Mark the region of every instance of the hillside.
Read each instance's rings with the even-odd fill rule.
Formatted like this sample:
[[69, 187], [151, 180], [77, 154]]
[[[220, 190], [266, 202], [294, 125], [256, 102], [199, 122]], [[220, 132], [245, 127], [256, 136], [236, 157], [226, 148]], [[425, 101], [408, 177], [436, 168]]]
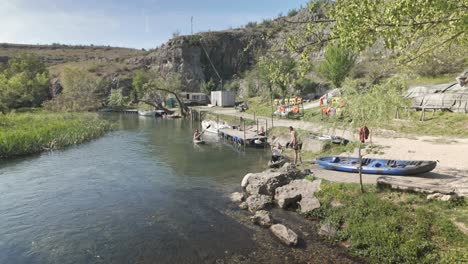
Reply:
[[[281, 56], [285, 53], [285, 44], [290, 36], [298, 36], [308, 24], [302, 22], [311, 20], [311, 14], [305, 9], [290, 11], [287, 16], [283, 16], [273, 19], [268, 19], [261, 22], [251, 22], [242, 28], [211, 32], [204, 32], [193, 35], [175, 37], [159, 47], [149, 51], [105, 46], [72, 46], [56, 44], [48, 45], [36, 45], [0, 44], [0, 63], [6, 63], [9, 57], [24, 52], [37, 54], [49, 68], [51, 78], [60, 78], [60, 74], [63, 68], [68, 66], [83, 68], [94, 75], [108, 78], [113, 84], [111, 88], [117, 88], [121, 85], [128, 89], [135, 72], [142, 69], [152, 69], [160, 73], [176, 72], [181, 73], [187, 91], [199, 91], [202, 83], [213, 79], [218, 88], [221, 83], [218, 72], [224, 85], [233, 79], [236, 83], [236, 89], [243, 94], [247, 94], [246, 88], [249, 84], [246, 80], [248, 73], [256, 64], [259, 57], [266, 54], [277, 54]], [[382, 55], [383, 49], [376, 46], [360, 54], [356, 67], [352, 74], [356, 78], [370, 78], [371, 82], [388, 76], [402, 69], [396, 69], [394, 61]], [[453, 59], [442, 54], [437, 58], [410, 70], [410, 73], [424, 76], [445, 75], [452, 76], [459, 73], [466, 64], [466, 59], [462, 58]], [[306, 76], [314, 85], [321, 87], [324, 82], [321, 77], [313, 70]], [[323, 46], [312, 52], [310, 59], [315, 63], [323, 58]], [[297, 59], [299, 54], [291, 53], [292, 58]], [[426, 78], [422, 82], [431, 83], [431, 78]]]

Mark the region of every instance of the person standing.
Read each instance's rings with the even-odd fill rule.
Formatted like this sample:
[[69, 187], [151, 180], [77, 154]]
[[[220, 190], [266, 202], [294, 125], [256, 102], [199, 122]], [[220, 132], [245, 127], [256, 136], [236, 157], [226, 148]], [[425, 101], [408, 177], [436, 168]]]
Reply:
[[299, 138], [297, 133], [292, 126], [289, 127], [290, 135], [290, 139], [289, 146], [294, 149], [295, 156], [294, 163], [294, 164], [298, 164], [297, 163], [298, 158], [299, 160], [302, 164], [302, 159], [300, 154], [302, 147], [302, 143]]

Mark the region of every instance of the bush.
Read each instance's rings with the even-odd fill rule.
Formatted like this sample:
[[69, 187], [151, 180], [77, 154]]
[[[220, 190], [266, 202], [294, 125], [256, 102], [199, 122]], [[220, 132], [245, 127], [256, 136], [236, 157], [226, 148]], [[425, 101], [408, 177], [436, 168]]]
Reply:
[[298, 14], [298, 10], [294, 9], [291, 9], [288, 13], [288, 17], [290, 17], [294, 16]]

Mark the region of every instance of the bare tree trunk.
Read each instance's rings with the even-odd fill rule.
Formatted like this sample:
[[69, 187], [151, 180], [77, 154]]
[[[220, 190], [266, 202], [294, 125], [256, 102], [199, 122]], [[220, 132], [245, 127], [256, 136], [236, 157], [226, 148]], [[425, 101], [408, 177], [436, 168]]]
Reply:
[[171, 94], [174, 95], [179, 104], [180, 109], [181, 111], [181, 115], [185, 117], [189, 111], [188, 107], [185, 104], [179, 97], [177, 93], [166, 89], [160, 88], [156, 88], [156, 90], [158, 90], [166, 92]]
[[167, 114], [169, 115], [174, 113], [174, 111], [172, 111], [164, 107], [161, 103], [157, 103], [144, 100], [141, 100], [139, 101], [152, 106], [158, 110], [162, 110], [163, 111]]

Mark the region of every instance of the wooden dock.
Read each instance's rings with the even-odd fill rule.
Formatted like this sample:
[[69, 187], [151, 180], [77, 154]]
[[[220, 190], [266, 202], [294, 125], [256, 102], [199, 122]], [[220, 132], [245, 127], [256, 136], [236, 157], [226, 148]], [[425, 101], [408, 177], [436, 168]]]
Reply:
[[[267, 143], [266, 142], [267, 137], [265, 136], [258, 135], [255, 131], [248, 130], [228, 129], [220, 129], [219, 132], [219, 136], [225, 139], [230, 140], [241, 145], [255, 145], [255, 141], [258, 140], [262, 141], [263, 143]], [[264, 144], [259, 144], [262, 145]]]

